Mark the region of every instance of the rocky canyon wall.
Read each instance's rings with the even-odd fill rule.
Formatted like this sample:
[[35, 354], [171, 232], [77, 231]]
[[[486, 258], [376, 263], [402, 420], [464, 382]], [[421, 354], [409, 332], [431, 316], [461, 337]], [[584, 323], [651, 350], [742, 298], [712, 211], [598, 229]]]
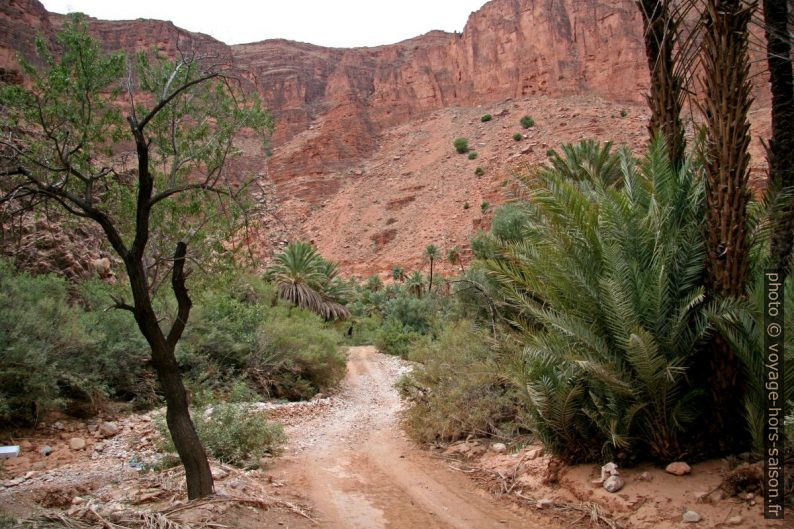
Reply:
[[[395, 44], [369, 48], [335, 49], [276, 39], [231, 47], [205, 35], [184, 31], [168, 22], [150, 20], [106, 21], [91, 19], [91, 29], [108, 50], [143, 50], [155, 47], [166, 53], [175, 53], [177, 48], [197, 50], [248, 74], [277, 118], [274, 146], [283, 145], [302, 133], [307, 137], [298, 148], [278, 150], [270, 161], [270, 174], [277, 181], [297, 175], [318, 174], [361, 157], [374, 149], [377, 134], [387, 127], [410, 120], [427, 111], [455, 105], [466, 105], [534, 95], [596, 94], [612, 100], [641, 101], [646, 83], [640, 19], [632, 0], [493, 0], [471, 15], [462, 33], [433, 32]], [[52, 41], [64, 17], [47, 12], [37, 0], [5, 0], [0, 7], [0, 67], [5, 75], [15, 76], [17, 52], [31, 58], [37, 33]]]

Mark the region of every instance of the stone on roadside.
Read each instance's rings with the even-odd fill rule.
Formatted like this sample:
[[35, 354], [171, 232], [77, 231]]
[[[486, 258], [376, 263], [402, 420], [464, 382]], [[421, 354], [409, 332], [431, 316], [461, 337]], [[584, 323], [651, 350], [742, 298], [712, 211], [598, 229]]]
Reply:
[[685, 523], [698, 523], [701, 519], [701, 515], [695, 511], [691, 510], [686, 510], [682, 516], [682, 521]]
[[682, 476], [691, 473], [691, 468], [686, 462], [678, 461], [669, 464], [665, 469], [668, 473], [678, 476]]
[[604, 489], [611, 493], [615, 493], [622, 489], [625, 483], [621, 477], [617, 475], [612, 475], [605, 480], [603, 484]]
[[493, 443], [495, 444], [491, 445], [491, 450], [497, 453], [502, 453], [506, 452], [507, 446], [503, 443]]
[[68, 440], [68, 444], [70, 449], [75, 450], [82, 450], [86, 447], [86, 443], [84, 439], [78, 437], [74, 437]]
[[737, 515], [729, 518], [726, 520], [726, 524], [729, 525], [737, 526], [742, 524], [743, 523], [743, 519], [742, 517]]
[[99, 427], [99, 432], [102, 437], [106, 438], [116, 436], [119, 432], [119, 427], [116, 423], [111, 421], [107, 421], [102, 423]]
[[553, 505], [553, 501], [551, 499], [545, 498], [541, 498], [543, 499], [539, 499], [536, 503], [536, 508], [541, 509], [545, 509], [550, 507]]

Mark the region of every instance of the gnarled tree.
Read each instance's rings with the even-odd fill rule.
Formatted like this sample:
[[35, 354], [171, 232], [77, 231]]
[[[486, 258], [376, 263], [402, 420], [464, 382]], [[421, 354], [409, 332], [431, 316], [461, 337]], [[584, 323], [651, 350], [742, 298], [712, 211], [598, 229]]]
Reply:
[[[247, 100], [236, 81], [218, 71], [205, 69], [194, 53], [173, 60], [139, 54], [133, 61], [122, 54], [107, 56], [89, 34], [86, 24], [76, 15], [59, 36], [59, 55], [50, 54], [42, 40], [38, 41], [39, 69], [23, 63], [26, 84], [1, 88], [0, 120], [2, 163], [0, 204], [7, 215], [51, 202], [78, 219], [99, 224], [107, 241], [124, 264], [132, 300], [115, 299], [115, 307], [130, 312], [151, 349], [151, 363], [157, 374], [167, 405], [167, 424], [186, 472], [188, 496], [192, 499], [213, 493], [213, 483], [207, 458], [190, 417], [187, 399], [174, 351], [188, 321], [191, 305], [186, 284], [188, 247], [208, 249], [209, 265], [224, 253], [217, 240], [236, 231], [242, 188], [229, 177], [228, 160], [238, 154], [233, 141], [242, 128], [262, 133], [265, 142], [273, 123], [255, 98]], [[176, 308], [174, 315], [156, 312], [153, 302], [156, 291], [169, 275]]]

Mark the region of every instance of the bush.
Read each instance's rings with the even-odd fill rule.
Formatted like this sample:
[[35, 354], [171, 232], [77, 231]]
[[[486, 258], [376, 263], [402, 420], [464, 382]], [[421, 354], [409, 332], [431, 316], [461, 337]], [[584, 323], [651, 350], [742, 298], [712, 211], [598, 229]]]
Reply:
[[[267, 421], [261, 412], [254, 411], [244, 404], [228, 403], [216, 403], [205, 409], [193, 409], [192, 416], [197, 434], [208, 453], [222, 462], [241, 467], [257, 466], [260, 458], [266, 455], [277, 455], [286, 439], [281, 425]], [[176, 452], [164, 418], [161, 416], [157, 421], [157, 427], [162, 439], [160, 450], [169, 453]]]
[[420, 334], [407, 328], [401, 322], [394, 318], [390, 318], [385, 321], [376, 335], [375, 346], [382, 352], [389, 354], [405, 357], [407, 356], [413, 343], [422, 336]]
[[473, 151], [469, 153], [468, 158], [469, 160], [473, 160], [477, 158], [478, 156], [477, 152]]
[[454, 140], [453, 145], [455, 149], [459, 154], [463, 154], [468, 152], [468, 139], [460, 137]]
[[447, 325], [437, 341], [419, 340], [409, 355], [409, 359], [422, 363], [400, 380], [398, 386], [402, 394], [414, 403], [405, 414], [405, 427], [409, 434], [420, 442], [452, 441], [470, 436], [482, 437], [492, 435], [505, 436], [513, 434], [521, 429], [518, 418], [521, 412], [519, 391], [504, 374], [508, 362], [503, 354], [490, 349], [486, 335], [469, 322], [462, 321]]
[[525, 115], [520, 119], [520, 123], [523, 128], [526, 129], [533, 127], [535, 123], [534, 119], [530, 116], [529, 115]]
[[483, 201], [481, 204], [481, 212], [484, 214], [488, 212], [490, 210], [491, 206], [489, 202], [487, 201]]
[[320, 316], [303, 309], [281, 305], [271, 306], [274, 289], [259, 279], [249, 277], [231, 291], [212, 288], [197, 296], [197, 306], [177, 350], [178, 361], [195, 383], [222, 394], [230, 394], [236, 381], [245, 380], [253, 392], [274, 398], [306, 399], [321, 391], [331, 389], [344, 375], [346, 359], [338, 346], [340, 337]]
[[530, 226], [529, 218], [527, 210], [518, 202], [512, 202], [503, 205], [497, 209], [494, 214], [491, 226], [491, 233], [498, 239], [503, 242], [519, 242], [525, 238]]
[[512, 139], [517, 142], [522, 140], [523, 139], [523, 135], [521, 133], [517, 132], [512, 135]]
[[463, 206], [463, 209], [466, 210], [470, 208], [470, 204], [467, 202], [465, 202]]
[[[145, 383], [145, 361], [148, 357], [148, 346], [140, 335], [131, 315], [125, 311], [106, 311], [113, 287], [96, 282], [89, 282], [72, 291], [64, 279], [51, 275], [32, 276], [16, 270], [10, 263], [0, 260], [0, 421], [33, 423], [50, 409], [62, 409], [77, 414], [89, 414], [94, 412], [99, 401], [106, 397], [134, 398], [141, 396], [148, 400], [153, 399], [152, 385]], [[82, 301], [84, 307], [71, 302]]]
[[339, 335], [332, 330], [324, 327], [320, 317], [308, 312], [295, 310], [290, 311], [280, 306], [261, 327], [259, 335], [259, 350], [249, 361], [248, 376], [262, 392], [270, 396], [293, 400], [310, 398], [319, 392], [325, 392], [335, 387], [344, 376], [346, 371], [346, 354], [338, 347]]
[[625, 109], [621, 109], [620, 114], [621, 118], [625, 118], [628, 114], [628, 113]]
[[505, 243], [499, 253], [508, 257], [483, 264], [516, 314], [510, 319], [528, 330], [523, 336], [525, 347], [523, 375], [518, 383], [526, 389], [534, 431], [551, 450], [567, 461], [598, 461], [648, 456], [657, 461], [669, 461], [691, 450], [683, 429], [699, 417], [698, 390], [689, 386], [687, 375], [695, 353], [708, 337], [707, 311], [701, 281], [705, 259], [703, 220], [704, 186], [699, 171], [687, 165], [676, 171], [665, 156], [663, 139], [655, 140], [646, 158], [639, 163], [623, 151], [620, 165], [625, 186], [618, 189], [606, 186], [604, 176], [595, 173], [581, 180], [568, 178], [568, 171], [542, 171], [531, 184], [532, 201], [525, 205], [533, 222], [532, 243]]
[[492, 115], [490, 114], [485, 114], [480, 118], [481, 122], [487, 122], [492, 120]]
[[474, 173], [476, 176], [480, 177], [484, 175], [485, 173], [483, 168], [478, 166], [475, 170]]

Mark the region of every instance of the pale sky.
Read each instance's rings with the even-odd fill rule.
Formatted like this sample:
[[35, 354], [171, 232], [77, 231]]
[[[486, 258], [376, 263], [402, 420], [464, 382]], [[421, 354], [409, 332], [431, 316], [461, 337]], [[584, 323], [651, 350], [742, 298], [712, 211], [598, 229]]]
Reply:
[[41, 0], [48, 10], [55, 13], [82, 12], [99, 19], [120, 20], [143, 18], [170, 20], [178, 26], [191, 31], [206, 33], [228, 44], [252, 42], [273, 38], [282, 38], [331, 47], [373, 46], [393, 43], [437, 29], [461, 32], [469, 15], [485, 4], [485, 0], [404, 0], [394, 1], [372, 0], [99, 0]]

